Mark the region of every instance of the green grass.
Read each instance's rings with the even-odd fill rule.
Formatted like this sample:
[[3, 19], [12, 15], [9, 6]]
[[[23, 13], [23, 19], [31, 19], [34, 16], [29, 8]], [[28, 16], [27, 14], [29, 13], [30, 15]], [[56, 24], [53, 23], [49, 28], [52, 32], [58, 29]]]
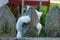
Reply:
[[[47, 11], [47, 7], [46, 6], [42, 6], [42, 11], [43, 13], [41, 18], [41, 22], [43, 26], [42, 30], [41, 31], [40, 36], [43, 37], [45, 32], [45, 23]], [[55, 4], [51, 3], [50, 5], [50, 9], [53, 8], [53, 7], [58, 5], [59, 4]]]
[[[42, 13], [43, 11], [41, 22], [45, 27], [45, 22], [47, 11], [47, 7], [46, 6], [42, 6]], [[57, 5], [58, 4], [55, 4], [51, 3], [50, 5], [50, 9]]]

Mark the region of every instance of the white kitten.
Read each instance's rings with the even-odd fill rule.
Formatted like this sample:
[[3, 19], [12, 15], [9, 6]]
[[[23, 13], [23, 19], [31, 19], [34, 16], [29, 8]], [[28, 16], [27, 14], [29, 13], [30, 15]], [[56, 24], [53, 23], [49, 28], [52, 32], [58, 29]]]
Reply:
[[[22, 27], [23, 23], [27, 23], [31, 21], [31, 19], [29, 15], [25, 15], [27, 16], [23, 16], [18, 19], [16, 26], [17, 32], [17, 36], [15, 37], [20, 38], [22, 37]], [[38, 24], [37, 22], [36, 27], [38, 31], [38, 36], [42, 28], [42, 26], [39, 22]], [[37, 12], [39, 11], [35, 10], [40, 21], [40, 17], [42, 16], [42, 12]], [[27, 11], [29, 8], [29, 6], [27, 6]]]
[[23, 37], [22, 36], [22, 27], [23, 23], [27, 23], [30, 22], [31, 18], [30, 20], [30, 16], [26, 15], [28, 16], [23, 16], [19, 18], [16, 25], [17, 35], [16, 37], [19, 38]]
[[[39, 35], [42, 28], [42, 27], [41, 23], [37, 23], [36, 26], [36, 27], [38, 31], [38, 35]], [[40, 21], [41, 15], [42, 17], [42, 12], [37, 12], [39, 11], [35, 10], [38, 16], [38, 17]]]

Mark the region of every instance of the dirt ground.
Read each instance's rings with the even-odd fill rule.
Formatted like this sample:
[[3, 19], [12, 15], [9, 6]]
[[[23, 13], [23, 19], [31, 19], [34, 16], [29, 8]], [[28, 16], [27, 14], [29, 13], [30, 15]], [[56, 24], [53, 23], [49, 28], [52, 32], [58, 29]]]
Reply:
[[46, 37], [34, 38], [30, 37], [32, 38], [25, 38], [17, 39], [13, 37], [0, 37], [0, 40], [60, 40], [60, 38], [54, 38], [48, 37], [50, 38]]

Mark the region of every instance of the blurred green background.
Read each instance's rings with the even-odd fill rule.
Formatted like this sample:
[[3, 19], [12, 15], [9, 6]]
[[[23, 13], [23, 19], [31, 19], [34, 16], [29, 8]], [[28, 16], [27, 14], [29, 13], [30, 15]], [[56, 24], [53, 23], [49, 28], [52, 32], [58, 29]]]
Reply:
[[[44, 37], [45, 31], [45, 23], [47, 11], [46, 13], [47, 9], [47, 7], [46, 6], [42, 6], [42, 9], [41, 9], [43, 13], [41, 18], [41, 22], [43, 26], [40, 34], [41, 37]], [[50, 9], [49, 10], [53, 8], [55, 6], [56, 6], [60, 7], [60, 5], [55, 3], [50, 3]], [[48, 10], [48, 12], [49, 12], [49, 11]]]

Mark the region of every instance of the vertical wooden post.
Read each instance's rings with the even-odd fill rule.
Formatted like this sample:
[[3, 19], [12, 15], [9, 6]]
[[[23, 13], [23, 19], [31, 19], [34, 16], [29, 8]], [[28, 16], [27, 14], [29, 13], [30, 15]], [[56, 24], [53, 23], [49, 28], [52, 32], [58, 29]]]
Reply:
[[49, 9], [50, 5], [50, 0], [49, 1], [47, 7], [47, 14], [48, 12], [50, 8]]
[[39, 3], [39, 13], [41, 10], [42, 4], [42, 0], [40, 0]]
[[18, 4], [18, 8], [17, 6], [18, 9], [17, 20], [20, 16], [20, 8]]
[[24, 0], [22, 0], [22, 4], [21, 15], [23, 15], [23, 11], [24, 5]]
[[20, 14], [21, 16], [21, 7], [23, 6], [19, 5]]

